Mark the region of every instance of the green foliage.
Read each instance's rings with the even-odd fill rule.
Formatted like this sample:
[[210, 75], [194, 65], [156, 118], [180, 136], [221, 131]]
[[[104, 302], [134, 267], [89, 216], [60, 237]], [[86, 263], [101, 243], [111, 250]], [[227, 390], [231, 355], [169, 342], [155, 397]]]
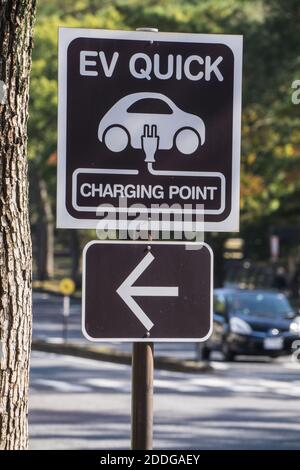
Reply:
[[31, 94], [29, 130], [30, 136], [30, 156], [48, 178], [54, 200], [55, 163], [57, 88], [57, 26], [67, 26], [87, 28], [128, 29], [144, 26], [158, 27], [160, 31], [239, 34], [244, 34], [244, 51], [243, 98], [241, 207], [243, 228], [254, 225], [261, 219], [273, 224], [290, 223], [300, 223], [300, 217], [298, 203], [300, 195], [300, 108], [291, 103], [292, 81], [300, 78], [299, 38], [300, 34], [300, 9], [298, 0], [143, 0], [102, 0], [40, 0], [36, 29], [31, 84]]

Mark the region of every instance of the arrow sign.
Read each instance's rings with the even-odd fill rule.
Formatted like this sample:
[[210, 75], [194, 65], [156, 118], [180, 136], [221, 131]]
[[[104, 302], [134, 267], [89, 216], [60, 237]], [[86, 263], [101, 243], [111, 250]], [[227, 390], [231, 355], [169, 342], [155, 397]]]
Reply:
[[134, 269], [119, 287], [116, 291], [118, 294], [148, 331], [150, 331], [154, 324], [145, 313], [133, 298], [133, 296], [141, 296], [178, 297], [178, 287], [167, 287], [145, 286], [132, 286], [135, 282], [153, 261], [156, 258], [149, 252]]
[[183, 242], [125, 241], [106, 241], [93, 241], [86, 245], [83, 254], [82, 315], [82, 332], [89, 341], [128, 341], [133, 342], [202, 341], [208, 338], [212, 328], [213, 278], [212, 252], [208, 244], [197, 242]]

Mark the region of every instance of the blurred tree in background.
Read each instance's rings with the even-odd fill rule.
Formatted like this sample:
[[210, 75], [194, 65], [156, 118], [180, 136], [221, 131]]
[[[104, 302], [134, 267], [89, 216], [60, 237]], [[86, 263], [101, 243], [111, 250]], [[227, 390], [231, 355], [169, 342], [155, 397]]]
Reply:
[[[134, 30], [136, 27], [147, 26], [157, 27], [161, 31], [208, 33], [244, 34], [244, 41], [241, 203], [241, 235], [247, 243], [249, 257], [266, 258], [268, 254], [269, 227], [275, 226], [300, 225], [299, 197], [300, 193], [300, 109], [291, 102], [291, 84], [296, 78], [300, 79], [299, 54], [300, 20], [300, 5], [298, 0], [126, 0], [51, 0], [40, 0], [39, 6], [31, 85], [30, 151], [32, 184], [32, 221], [35, 235], [39, 241], [38, 266], [38, 274], [41, 279], [53, 274], [53, 256], [56, 166], [57, 51], [57, 26]], [[73, 271], [76, 276], [80, 242], [77, 231], [72, 230], [66, 235], [73, 246]], [[218, 252], [224, 240], [224, 234], [208, 235], [209, 240]]]

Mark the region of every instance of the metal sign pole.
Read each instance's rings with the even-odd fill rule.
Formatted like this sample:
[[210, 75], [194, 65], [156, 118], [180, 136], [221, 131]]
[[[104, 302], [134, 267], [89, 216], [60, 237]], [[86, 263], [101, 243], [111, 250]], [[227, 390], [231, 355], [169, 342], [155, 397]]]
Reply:
[[[139, 342], [133, 343], [132, 356], [132, 387], [131, 438], [131, 446], [132, 450], [152, 450], [153, 444], [153, 386], [154, 364], [154, 346], [153, 342]], [[148, 240], [151, 241], [152, 239], [151, 231], [149, 229], [148, 234]], [[147, 251], [151, 252], [151, 246], [147, 246]], [[148, 218], [149, 222], [151, 222], [151, 218]]]
[[154, 350], [152, 342], [147, 343], [139, 342], [133, 344], [132, 367], [132, 427], [131, 444], [132, 450], [152, 450], [153, 426], [153, 392]]

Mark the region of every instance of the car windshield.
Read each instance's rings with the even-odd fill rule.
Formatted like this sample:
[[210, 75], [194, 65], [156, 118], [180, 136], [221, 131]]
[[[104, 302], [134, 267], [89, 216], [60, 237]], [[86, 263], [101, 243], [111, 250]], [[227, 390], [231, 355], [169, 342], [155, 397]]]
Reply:
[[292, 313], [292, 308], [284, 295], [279, 293], [259, 293], [255, 292], [249, 293], [235, 293], [229, 296], [228, 302], [229, 312], [232, 314], [237, 314], [247, 316], [276, 317], [289, 317]]
[[139, 100], [130, 106], [127, 111], [128, 113], [151, 114], [172, 114], [172, 110], [167, 103], [160, 99], [154, 98], [145, 98]]

